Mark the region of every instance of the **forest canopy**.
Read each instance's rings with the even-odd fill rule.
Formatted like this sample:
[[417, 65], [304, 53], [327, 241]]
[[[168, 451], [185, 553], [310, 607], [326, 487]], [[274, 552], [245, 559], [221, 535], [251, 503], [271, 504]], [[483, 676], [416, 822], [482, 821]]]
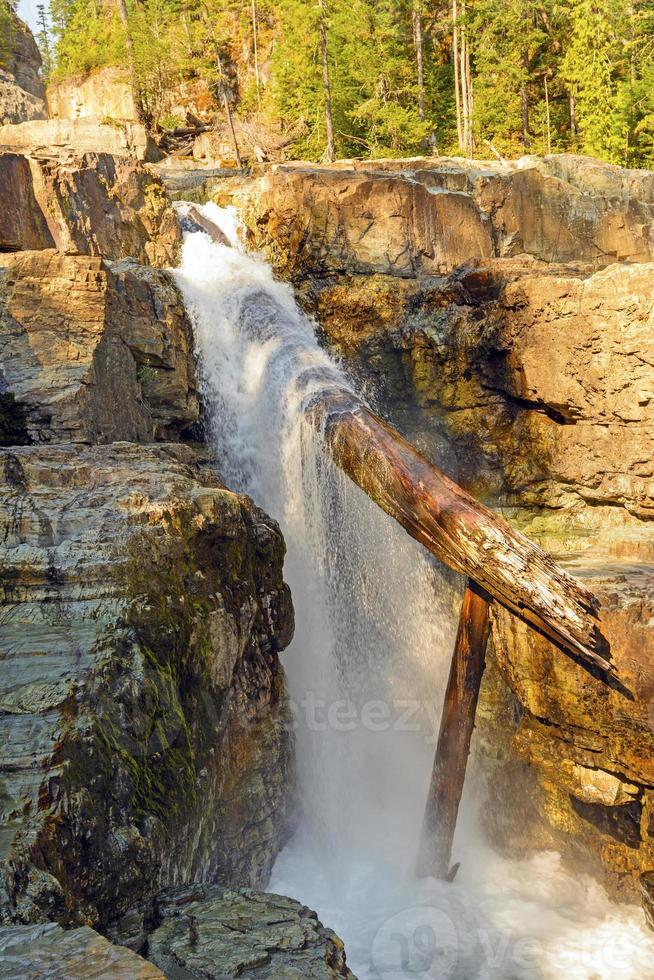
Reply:
[[224, 84], [238, 118], [269, 121], [295, 136], [288, 155], [309, 158], [398, 156], [437, 152], [482, 156], [573, 151], [632, 166], [654, 166], [654, 0], [307, 0], [51, 0], [51, 24], [47, 42], [52, 74], [59, 78], [84, 75], [106, 65], [124, 65], [131, 73], [144, 117], [154, 126], [175, 122], [166, 118], [167, 94], [192, 79], [201, 79], [216, 94]]

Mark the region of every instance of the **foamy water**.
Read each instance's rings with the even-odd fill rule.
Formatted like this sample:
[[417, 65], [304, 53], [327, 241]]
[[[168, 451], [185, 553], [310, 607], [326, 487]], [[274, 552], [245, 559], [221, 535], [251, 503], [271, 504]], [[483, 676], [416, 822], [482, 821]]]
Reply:
[[247, 492], [281, 523], [288, 549], [284, 574], [293, 591], [297, 634], [283, 658], [294, 711], [303, 817], [299, 832], [276, 862], [270, 889], [306, 902], [345, 940], [349, 964], [358, 977], [500, 980], [654, 978], [654, 945], [639, 908], [614, 905], [596, 883], [564, 872], [557, 854], [542, 854], [525, 862], [504, 860], [483, 844], [474, 819], [475, 788], [469, 779], [453, 857], [463, 863], [454, 885], [415, 877], [414, 865], [432, 762], [439, 713], [453, 645], [459, 586], [413, 541], [323, 457], [318, 436], [304, 419], [303, 407], [321, 390], [351, 384], [335, 360], [317, 345], [311, 322], [297, 309], [291, 288], [275, 281], [269, 265], [239, 248], [237, 212], [208, 205], [202, 211], [222, 228], [236, 247], [216, 246], [203, 232], [186, 235], [181, 268], [174, 272], [194, 324], [204, 397], [222, 476], [231, 487]]

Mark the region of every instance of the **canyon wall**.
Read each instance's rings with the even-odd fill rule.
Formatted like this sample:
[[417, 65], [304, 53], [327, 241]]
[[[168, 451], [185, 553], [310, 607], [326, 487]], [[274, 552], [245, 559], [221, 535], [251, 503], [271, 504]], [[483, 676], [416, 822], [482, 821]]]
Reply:
[[652, 787], [654, 655], [654, 346], [654, 174], [624, 170], [584, 158], [565, 156], [506, 163], [442, 160], [343, 162], [331, 167], [276, 166], [237, 190], [234, 198], [243, 206], [250, 239], [295, 286], [328, 344], [340, 352], [354, 375], [373, 387], [371, 396], [402, 432], [462, 484], [504, 513], [589, 585], [602, 601], [602, 621], [627, 692], [611, 689], [506, 613], [497, 611], [475, 738], [479, 780], [485, 782], [484, 822], [495, 844], [515, 854], [533, 847], [558, 847], [578, 866], [600, 874], [614, 894], [636, 897], [639, 874], [654, 867], [654, 831]]
[[[246, 498], [223, 487], [207, 447], [184, 443], [201, 435], [201, 416], [191, 328], [174, 282], [160, 267], [173, 262], [182, 237], [158, 178], [133, 158], [94, 154], [0, 153], [0, 170], [8, 194], [0, 221], [0, 531], [2, 563], [0, 604], [0, 720], [4, 749], [0, 758], [0, 922], [0, 945], [25, 957], [24, 944], [46, 964], [59, 956], [118, 963], [126, 953], [108, 945], [87, 926], [139, 951], [161, 921], [156, 900], [162, 889], [206, 881], [241, 887], [265, 887], [275, 856], [293, 829], [296, 813], [292, 727], [279, 655], [293, 636], [293, 605], [282, 575], [284, 543], [277, 525]], [[321, 976], [346, 976], [342, 947], [335, 946]], [[131, 975], [158, 976], [156, 968], [124, 962]], [[315, 946], [328, 950], [330, 939], [316, 927]], [[29, 930], [41, 922], [39, 936], [15, 931], [21, 922]], [[62, 936], [48, 922], [76, 928]], [[251, 899], [233, 895], [243, 908]]]

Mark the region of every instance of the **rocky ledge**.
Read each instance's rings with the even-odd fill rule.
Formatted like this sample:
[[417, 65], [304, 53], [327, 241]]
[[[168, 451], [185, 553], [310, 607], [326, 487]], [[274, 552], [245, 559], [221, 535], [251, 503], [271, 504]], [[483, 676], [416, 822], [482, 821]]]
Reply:
[[273, 859], [292, 824], [293, 788], [292, 745], [283, 677], [277, 655], [291, 639], [293, 622], [289, 592], [282, 580], [283, 542], [277, 526], [247, 499], [223, 489], [208, 469], [197, 468], [191, 449], [182, 446], [148, 447], [117, 443], [104, 447], [18, 447], [2, 452], [0, 494], [3, 602], [0, 641], [3, 664], [0, 697], [2, 803], [0, 819], [0, 918], [25, 922], [51, 919], [110, 928], [135, 906], [146, 916], [148, 903], [162, 886], [202, 878], [254, 885], [265, 883]]

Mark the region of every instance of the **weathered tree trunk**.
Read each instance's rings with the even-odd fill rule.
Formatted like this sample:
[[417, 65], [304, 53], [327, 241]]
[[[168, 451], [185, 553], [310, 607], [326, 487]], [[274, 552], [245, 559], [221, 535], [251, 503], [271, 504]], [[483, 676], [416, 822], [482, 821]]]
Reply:
[[549, 88], [547, 75], [545, 73], [544, 80], [546, 111], [546, 121], [547, 143], [547, 154], [550, 155], [552, 151], [551, 134], [551, 116], [550, 109]]
[[422, 22], [419, 0], [414, 0], [413, 11], [412, 9], [414, 43], [416, 56], [418, 83], [418, 107], [420, 120], [424, 121], [425, 117], [425, 91], [424, 80], [423, 47]]
[[569, 93], [569, 111], [571, 135], [576, 140], [578, 129], [576, 111], [576, 98], [572, 89]]
[[139, 88], [135, 59], [133, 41], [129, 27], [128, 18], [128, 14], [125, 0], [117, 0], [117, 6], [121, 23], [125, 32], [125, 39], [130, 76], [130, 82], [136, 110], [136, 114], [139, 122], [144, 122], [144, 117], [140, 87]]
[[521, 117], [522, 139], [523, 146], [528, 149], [531, 143], [530, 134], [530, 119], [529, 104], [528, 79], [530, 74], [529, 57], [528, 51], [523, 51], [522, 56], [522, 61], [525, 74], [520, 93], [521, 103]]
[[453, 49], [452, 53], [454, 65], [455, 99], [456, 106], [457, 132], [459, 146], [463, 151], [464, 145], [464, 140], [462, 114], [462, 100], [460, 70], [459, 36], [458, 13], [458, 9], [457, 0], [453, 0], [452, 7], [453, 33]]
[[386, 512], [400, 523], [408, 533], [446, 564], [472, 579], [497, 601], [553, 641], [567, 653], [611, 673], [610, 648], [597, 623], [598, 601], [583, 585], [559, 568], [545, 552], [450, 480], [361, 401], [345, 390], [332, 390], [317, 397], [307, 411], [319, 429], [335, 463]]
[[258, 42], [258, 26], [257, 7], [256, 0], [252, 0], [252, 15], [253, 37], [253, 46], [255, 70], [255, 76], [257, 96], [257, 103], [260, 108], [260, 76], [259, 65]]
[[480, 687], [485, 665], [485, 655], [489, 630], [489, 598], [470, 580], [464, 594], [455, 646], [445, 698], [417, 861], [417, 873], [422, 876], [432, 875], [444, 879], [449, 878], [452, 847], [470, 748]]
[[323, 82], [325, 98], [325, 113], [327, 144], [326, 153], [327, 162], [332, 163], [335, 159], [335, 145], [331, 95], [331, 88], [328, 56], [327, 33], [325, 19], [325, 5], [324, 0], [319, 0], [320, 13], [319, 20], [319, 28], [323, 73]]

